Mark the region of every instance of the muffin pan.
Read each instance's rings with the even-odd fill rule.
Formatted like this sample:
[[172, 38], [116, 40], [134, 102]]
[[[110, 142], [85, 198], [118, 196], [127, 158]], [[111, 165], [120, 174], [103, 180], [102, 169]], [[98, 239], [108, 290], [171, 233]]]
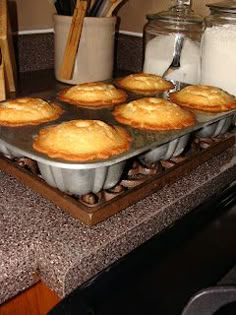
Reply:
[[229, 116], [224, 118], [222, 118], [218, 121], [210, 124], [199, 129], [198, 131], [194, 132], [194, 135], [197, 137], [216, 137], [220, 135], [222, 135], [228, 131], [230, 127], [233, 123], [234, 117], [234, 115]]
[[161, 160], [167, 160], [171, 158], [175, 157], [181, 154], [184, 150], [187, 144], [190, 137], [190, 133], [185, 135], [184, 135], [169, 142], [161, 145], [154, 149], [149, 150], [147, 153], [139, 155], [138, 160], [144, 164], [144, 165], [157, 162]]
[[[185, 128], [181, 130], [153, 132], [136, 129], [122, 125], [127, 130], [133, 139], [130, 150], [124, 153], [105, 160], [97, 160], [89, 162], [70, 162], [60, 159], [54, 159], [50, 158], [45, 155], [35, 151], [32, 147], [33, 139], [38, 133], [40, 129], [46, 126], [74, 119], [98, 119], [114, 125], [121, 125], [114, 118], [112, 114], [113, 107], [100, 109], [91, 109], [73, 105], [56, 100], [56, 95], [57, 91], [47, 91], [33, 96], [51, 100], [60, 105], [64, 111], [60, 118], [54, 121], [35, 126], [13, 127], [0, 126], [0, 151], [8, 157], [21, 156], [27, 157], [37, 162], [42, 176], [48, 184], [61, 190], [73, 194], [80, 195], [90, 192], [97, 192], [101, 190], [110, 188], [117, 184], [121, 176], [127, 161], [133, 157], [137, 157], [142, 161], [150, 163], [155, 161], [168, 159], [182, 153], [187, 143], [190, 136], [195, 133], [199, 136], [216, 136], [225, 132], [230, 125], [236, 112], [235, 110], [227, 112], [214, 114], [199, 112], [195, 112], [197, 120], [197, 124], [191, 127]], [[141, 98], [142, 95], [138, 96], [128, 92], [129, 98], [127, 102], [137, 98]], [[166, 97], [168, 94], [156, 94], [157, 97]], [[178, 83], [178, 88], [185, 86]], [[223, 127], [219, 127], [222, 123]]]
[[119, 181], [123, 171], [126, 162], [121, 162], [108, 166], [101, 166], [97, 168], [83, 169], [72, 169], [57, 167], [40, 162], [38, 162], [38, 165], [41, 175], [50, 186], [55, 187], [64, 192], [69, 193], [75, 195], [84, 195], [90, 193], [97, 193], [103, 189], [109, 189], [115, 186]]

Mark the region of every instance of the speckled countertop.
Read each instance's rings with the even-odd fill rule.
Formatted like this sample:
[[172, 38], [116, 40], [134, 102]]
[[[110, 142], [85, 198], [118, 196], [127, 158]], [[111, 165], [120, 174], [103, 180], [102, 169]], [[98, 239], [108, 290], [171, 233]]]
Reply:
[[162, 230], [172, 224], [210, 196], [218, 192], [227, 184], [236, 179], [236, 165], [235, 148], [231, 148], [210, 160], [197, 168], [187, 176], [181, 178], [173, 184], [165, 187], [157, 192], [100, 224], [93, 227], [87, 227], [69, 216], [56, 206], [21, 184], [14, 178], [0, 171], [0, 218], [0, 304], [41, 279], [62, 298], [79, 285]]
[[[14, 178], [0, 170], [0, 292], [0, 304], [32, 285], [41, 279], [46, 285], [62, 297], [87, 280], [164, 229], [171, 225], [209, 197], [218, 192], [224, 187], [236, 179], [236, 148], [233, 147], [206, 162], [184, 177], [179, 179], [173, 184], [167, 185], [159, 191], [101, 223], [93, 227], [88, 227], [71, 217], [59, 208], [19, 182]], [[30, 84], [33, 80], [31, 74], [25, 77], [26, 95], [34, 91]], [[49, 88], [54, 84], [50, 75], [46, 74], [47, 81], [51, 83], [42, 85], [45, 80], [40, 79], [42, 89]]]

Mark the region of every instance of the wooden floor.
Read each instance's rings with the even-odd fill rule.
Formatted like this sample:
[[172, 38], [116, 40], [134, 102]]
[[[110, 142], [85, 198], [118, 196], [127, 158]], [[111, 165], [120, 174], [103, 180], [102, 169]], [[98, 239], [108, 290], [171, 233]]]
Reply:
[[21, 293], [12, 299], [6, 302], [0, 306], [0, 315], [46, 315], [48, 311], [60, 301], [60, 298], [53, 292], [49, 289], [41, 282], [39, 282], [31, 288]]

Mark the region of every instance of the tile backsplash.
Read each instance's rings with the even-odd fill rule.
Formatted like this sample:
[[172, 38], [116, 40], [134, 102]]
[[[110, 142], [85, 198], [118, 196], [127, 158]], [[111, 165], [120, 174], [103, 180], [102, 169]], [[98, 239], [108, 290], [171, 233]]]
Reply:
[[[41, 70], [46, 69], [54, 69], [54, 37], [53, 33], [42, 34], [20, 35], [14, 37], [15, 49], [15, 53], [19, 72], [24, 72]], [[142, 67], [143, 51], [143, 41], [141, 37], [132, 36], [120, 34], [117, 34], [116, 38], [115, 61], [115, 69], [123, 70], [131, 72], [136, 72], [141, 71]]]
[[50, 69], [54, 67], [54, 37], [53, 33], [45, 33], [47, 34], [42, 34], [22, 35], [14, 36], [15, 54], [17, 62], [19, 72], [23, 72], [40, 70], [45, 69]]

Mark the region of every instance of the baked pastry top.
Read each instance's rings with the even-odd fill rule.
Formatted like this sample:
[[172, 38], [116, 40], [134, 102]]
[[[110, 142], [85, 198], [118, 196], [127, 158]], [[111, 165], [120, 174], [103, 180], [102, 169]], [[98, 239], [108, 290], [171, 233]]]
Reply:
[[55, 120], [62, 114], [63, 110], [57, 105], [46, 101], [40, 98], [23, 97], [25, 98], [20, 98], [12, 100], [5, 101], [0, 104], [0, 125], [10, 126], [14, 126], [33, 125], [38, 124], [49, 121]]
[[179, 106], [165, 99], [159, 98], [149, 97], [136, 100], [129, 103], [116, 106], [113, 113], [117, 121], [137, 128], [155, 130], [164, 130], [181, 129], [188, 126], [194, 125], [196, 121], [195, 115], [191, 112], [182, 108]]
[[167, 91], [173, 88], [174, 86], [172, 83], [157, 75], [145, 73], [135, 73], [137, 74], [132, 74], [125, 77], [119, 79], [114, 82], [120, 87], [134, 92], [140, 94], [148, 95], [149, 94], [154, 94], [154, 93]]
[[85, 83], [77, 85], [62, 91], [58, 94], [58, 98], [63, 101], [69, 102], [69, 103], [77, 105], [82, 105], [96, 107], [103, 106], [107, 106], [120, 103], [127, 99], [127, 94], [123, 90], [117, 89], [114, 85], [106, 83], [100, 82]]
[[41, 130], [38, 135], [33, 144], [34, 149], [46, 154], [52, 158], [60, 158], [71, 161], [87, 161], [97, 159], [105, 159], [123, 152], [129, 149], [131, 138], [126, 130], [118, 126], [113, 126], [99, 120], [72, 120], [60, 124], [47, 127]]
[[179, 91], [172, 93], [170, 93], [169, 98], [174, 102], [182, 106], [209, 112], [218, 112], [227, 111], [236, 108], [236, 98], [220, 88], [206, 85], [194, 85], [185, 87]]

